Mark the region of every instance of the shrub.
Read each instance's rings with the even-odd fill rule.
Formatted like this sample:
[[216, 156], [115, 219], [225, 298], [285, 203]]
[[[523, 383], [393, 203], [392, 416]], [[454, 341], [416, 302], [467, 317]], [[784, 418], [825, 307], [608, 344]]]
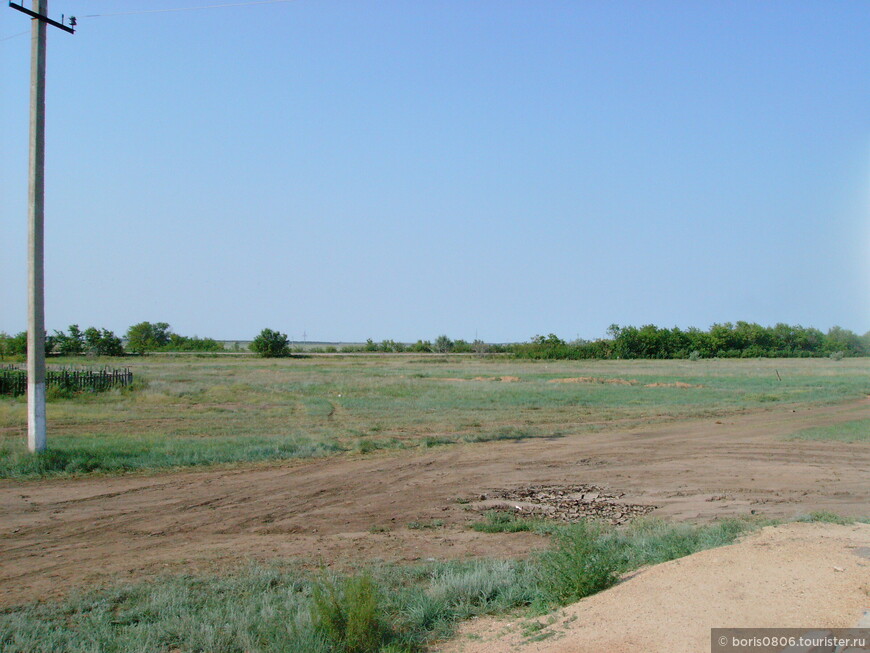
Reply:
[[251, 351], [258, 353], [263, 357], [281, 357], [290, 355], [289, 341], [287, 335], [280, 332], [265, 328], [260, 333], [252, 342], [250, 346]]
[[339, 582], [329, 582], [316, 586], [313, 593], [311, 609], [311, 619], [315, 627], [329, 642], [333, 650], [345, 653], [375, 653], [381, 650], [392, 636], [391, 630], [382, 613], [378, 591], [371, 577], [367, 574], [347, 578]]
[[539, 569], [539, 580], [544, 596], [553, 603], [565, 605], [605, 589], [615, 584], [617, 580], [620, 561], [617, 551], [603, 538], [599, 527], [591, 525], [587, 522], [580, 522], [555, 535], [553, 548], [541, 555]]

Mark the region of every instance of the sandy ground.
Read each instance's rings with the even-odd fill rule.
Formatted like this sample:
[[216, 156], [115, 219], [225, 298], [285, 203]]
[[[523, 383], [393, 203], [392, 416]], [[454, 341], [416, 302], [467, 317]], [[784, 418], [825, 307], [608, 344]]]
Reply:
[[[784, 407], [727, 418], [677, 422], [647, 428], [544, 439], [462, 445], [417, 452], [385, 453], [224, 470], [0, 484], [0, 605], [56, 596], [76, 586], [123, 577], [140, 577], [163, 571], [227, 568], [249, 559], [291, 558], [333, 564], [378, 559], [390, 561], [520, 555], [547, 542], [533, 534], [478, 534], [466, 526], [481, 517], [475, 502], [488, 491], [540, 484], [595, 484], [621, 495], [626, 503], [656, 506], [652, 514], [675, 519], [707, 520], [718, 516], [755, 514], [787, 518], [819, 509], [855, 516], [867, 515], [870, 504], [870, 447], [857, 443], [784, 441], [783, 436], [808, 427], [870, 417], [870, 398], [842, 405], [807, 408]], [[439, 528], [408, 528], [409, 522], [427, 523], [438, 520]]]
[[539, 630], [531, 628], [532, 619], [478, 619], [462, 627], [460, 635], [439, 650], [443, 653], [498, 653], [512, 651], [527, 653], [629, 653], [646, 652], [693, 653], [710, 650], [711, 628], [854, 628], [870, 605], [870, 524], [842, 525], [801, 523], [766, 528], [738, 543], [641, 570], [613, 588], [559, 611], [551, 625], [546, 617], [534, 620], [546, 626]]

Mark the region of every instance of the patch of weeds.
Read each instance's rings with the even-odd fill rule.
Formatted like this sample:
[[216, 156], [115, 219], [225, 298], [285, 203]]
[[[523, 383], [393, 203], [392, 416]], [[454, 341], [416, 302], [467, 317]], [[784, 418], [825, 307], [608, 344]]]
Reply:
[[428, 521], [413, 521], [406, 524], [407, 528], [414, 530], [435, 529], [444, 527], [444, 521], [440, 519], [433, 519]]
[[423, 438], [420, 442], [421, 446], [425, 448], [430, 448], [438, 446], [453, 444], [457, 441], [443, 436], [428, 436]]
[[620, 574], [645, 565], [657, 564], [689, 555], [696, 552], [733, 543], [743, 533], [771, 524], [768, 520], [725, 519], [706, 525], [696, 525], [666, 522], [660, 519], [648, 518], [636, 520], [624, 529], [614, 529], [604, 535], [607, 545], [619, 552], [619, 568]]
[[368, 532], [373, 534], [386, 533], [391, 531], [391, 528], [389, 526], [379, 525], [372, 525], [368, 530]]
[[374, 653], [379, 651], [395, 637], [382, 609], [382, 600], [378, 589], [370, 576], [364, 574], [343, 579], [316, 585], [312, 596], [311, 619], [315, 629], [329, 644], [331, 650], [343, 653]]
[[552, 527], [539, 519], [526, 518], [520, 517], [513, 513], [502, 511], [491, 510], [485, 513], [485, 520], [471, 524], [472, 529], [479, 532], [492, 533], [537, 532], [543, 532]]
[[859, 520], [852, 518], [844, 517], [828, 511], [814, 511], [807, 515], [801, 516], [796, 519], [797, 522], [811, 522], [829, 523], [843, 525], [847, 525], [852, 524]]
[[603, 529], [598, 525], [583, 521], [572, 525], [555, 533], [553, 547], [541, 555], [538, 562], [538, 583], [546, 602], [557, 605], [565, 605], [608, 588], [617, 582], [620, 574], [621, 560], [618, 549], [612, 546], [602, 538]]
[[530, 438], [541, 437], [536, 433], [529, 429], [510, 426], [506, 426], [487, 432], [463, 435], [461, 439], [465, 442], [472, 443], [508, 440], [520, 440]]
[[48, 386], [45, 395], [47, 401], [61, 400], [66, 399], [72, 399], [84, 392], [77, 391], [70, 387], [56, 386]]
[[356, 441], [353, 446], [352, 450], [360, 453], [365, 454], [380, 450], [391, 449], [402, 449], [406, 446], [403, 442], [395, 438], [385, 438], [373, 439], [365, 438]]
[[750, 394], [746, 394], [745, 399], [752, 402], [766, 403], [767, 402], [776, 402], [782, 400], [782, 396], [766, 393], [754, 393]]
[[532, 621], [525, 623], [522, 627], [522, 632], [525, 637], [528, 637], [537, 633], [544, 629], [546, 627], [543, 623], [536, 621]]
[[528, 637], [527, 640], [529, 642], [535, 642], [542, 641], [546, 639], [555, 635], [557, 631], [549, 630], [547, 631], [542, 631], [535, 635]]

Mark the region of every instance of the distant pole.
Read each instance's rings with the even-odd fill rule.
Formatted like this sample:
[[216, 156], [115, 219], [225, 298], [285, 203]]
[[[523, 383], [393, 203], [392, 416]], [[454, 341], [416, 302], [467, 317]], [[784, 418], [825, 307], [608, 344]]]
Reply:
[[[45, 151], [45, 116], [46, 22], [34, 18], [32, 22], [29, 175], [28, 269], [28, 319], [27, 356], [28, 390], [28, 447], [31, 452], [44, 451], [47, 443], [45, 381], [44, 261], [44, 173]], [[43, 16], [47, 15], [47, 0], [33, 0], [33, 11]]]

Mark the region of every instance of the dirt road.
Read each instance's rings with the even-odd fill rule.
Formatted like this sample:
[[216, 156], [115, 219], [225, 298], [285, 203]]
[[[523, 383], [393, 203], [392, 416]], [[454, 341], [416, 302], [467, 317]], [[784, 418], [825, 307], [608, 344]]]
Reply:
[[436, 448], [424, 453], [404, 452], [232, 469], [57, 481], [0, 483], [0, 605], [58, 595], [76, 586], [120, 576], [137, 577], [163, 571], [231, 566], [247, 559], [297, 558], [330, 564], [375, 559], [395, 561], [487, 555], [519, 555], [546, 542], [528, 533], [499, 535], [473, 533], [465, 525], [480, 518], [475, 501], [491, 490], [539, 485], [594, 484], [625, 495], [619, 501], [657, 506], [652, 514], [668, 518], [703, 520], [725, 515], [757, 514], [787, 518], [814, 510], [830, 510], [846, 515], [866, 515], [870, 504], [870, 448], [860, 443], [786, 441], [781, 438], [802, 428], [870, 417], [870, 398], [844, 405], [807, 408], [783, 407], [744, 415], [577, 436]]

